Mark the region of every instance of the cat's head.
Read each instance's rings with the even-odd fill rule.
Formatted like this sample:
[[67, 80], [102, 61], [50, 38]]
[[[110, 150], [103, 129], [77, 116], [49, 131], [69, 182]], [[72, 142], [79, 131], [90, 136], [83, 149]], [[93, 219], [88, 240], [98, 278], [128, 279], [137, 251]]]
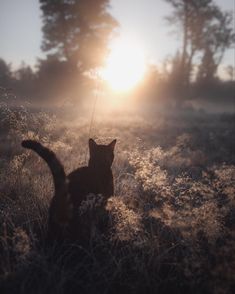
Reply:
[[90, 153], [89, 166], [93, 167], [102, 168], [110, 168], [112, 164], [114, 157], [114, 148], [116, 143], [116, 139], [111, 142], [110, 144], [106, 145], [100, 145], [96, 143], [93, 139], [89, 139], [89, 151]]

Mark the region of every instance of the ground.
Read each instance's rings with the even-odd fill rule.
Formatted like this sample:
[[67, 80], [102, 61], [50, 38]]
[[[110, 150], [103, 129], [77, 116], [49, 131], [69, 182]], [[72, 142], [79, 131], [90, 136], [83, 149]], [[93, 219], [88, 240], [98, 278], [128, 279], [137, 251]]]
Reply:
[[[27, 138], [36, 139], [53, 150], [64, 164], [67, 173], [79, 166], [86, 164], [88, 157], [89, 118], [80, 114], [51, 110], [33, 109], [28, 106], [9, 108], [7, 103], [0, 104], [0, 166], [0, 256], [0, 293], [174, 293], [235, 293], [235, 145], [234, 141], [235, 121], [234, 115], [218, 114], [208, 114], [201, 112], [170, 112], [140, 115], [128, 114], [96, 115], [90, 134], [97, 141], [107, 143], [113, 139], [117, 139], [113, 169], [115, 184], [115, 194], [109, 201], [106, 208], [110, 217], [110, 228], [106, 236], [100, 236], [96, 230], [87, 247], [82, 247], [79, 243], [48, 246], [45, 242], [48, 206], [53, 193], [52, 178], [46, 165], [36, 154], [21, 147], [21, 140]], [[95, 201], [95, 196], [90, 195], [84, 206], [88, 211]]]

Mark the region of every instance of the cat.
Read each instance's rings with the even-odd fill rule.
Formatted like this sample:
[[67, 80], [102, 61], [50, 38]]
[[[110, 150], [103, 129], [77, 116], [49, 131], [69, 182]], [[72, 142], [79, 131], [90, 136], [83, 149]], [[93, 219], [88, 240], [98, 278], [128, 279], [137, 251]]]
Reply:
[[89, 139], [89, 150], [90, 156], [88, 166], [78, 168], [66, 176], [63, 166], [55, 154], [55, 153], [38, 142], [33, 140], [26, 140], [22, 141], [22, 146], [25, 148], [31, 149], [37, 153], [40, 157], [44, 159], [49, 167], [52, 174], [54, 185], [54, 194], [49, 209], [48, 234], [50, 239], [71, 238], [77, 238], [79, 231], [78, 225], [79, 221], [77, 214], [77, 210], [83, 201], [86, 200], [86, 196], [91, 193], [96, 195], [101, 194], [104, 200], [104, 206], [109, 197], [113, 196], [114, 192], [113, 176], [111, 167], [114, 159], [114, 148], [116, 144], [116, 139], [107, 145], [98, 145], [93, 139]]

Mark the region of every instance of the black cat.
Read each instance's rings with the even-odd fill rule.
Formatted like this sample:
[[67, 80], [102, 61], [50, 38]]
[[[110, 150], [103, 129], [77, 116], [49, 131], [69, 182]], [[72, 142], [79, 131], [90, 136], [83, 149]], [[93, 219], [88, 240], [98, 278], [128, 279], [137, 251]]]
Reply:
[[53, 178], [55, 191], [51, 203], [49, 211], [49, 234], [50, 238], [64, 238], [69, 236], [69, 238], [77, 238], [79, 231], [83, 229], [78, 225], [79, 221], [77, 214], [77, 210], [83, 200], [85, 200], [87, 195], [91, 193], [96, 194], [101, 194], [104, 199], [104, 205], [109, 197], [113, 195], [114, 191], [113, 178], [111, 167], [114, 157], [114, 148], [117, 140], [113, 140], [109, 145], [98, 145], [93, 139], [89, 139], [89, 145], [90, 157], [88, 166], [78, 168], [66, 176], [63, 165], [59, 161], [54, 152], [43, 146], [38, 142], [31, 140], [26, 140], [22, 141], [22, 146], [26, 148], [34, 150], [37, 154], [45, 160], [51, 171]]

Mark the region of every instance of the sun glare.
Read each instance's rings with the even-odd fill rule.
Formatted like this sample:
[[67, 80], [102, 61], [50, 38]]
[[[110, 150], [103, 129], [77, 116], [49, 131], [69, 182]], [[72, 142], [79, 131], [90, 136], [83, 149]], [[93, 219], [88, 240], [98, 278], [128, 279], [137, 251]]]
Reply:
[[120, 38], [112, 43], [110, 47], [110, 53], [107, 59], [105, 68], [101, 71], [101, 75], [104, 80], [110, 85], [113, 90], [118, 91], [127, 91], [136, 86], [143, 76], [145, 71], [146, 64], [144, 52], [143, 48], [136, 41], [129, 38]]

